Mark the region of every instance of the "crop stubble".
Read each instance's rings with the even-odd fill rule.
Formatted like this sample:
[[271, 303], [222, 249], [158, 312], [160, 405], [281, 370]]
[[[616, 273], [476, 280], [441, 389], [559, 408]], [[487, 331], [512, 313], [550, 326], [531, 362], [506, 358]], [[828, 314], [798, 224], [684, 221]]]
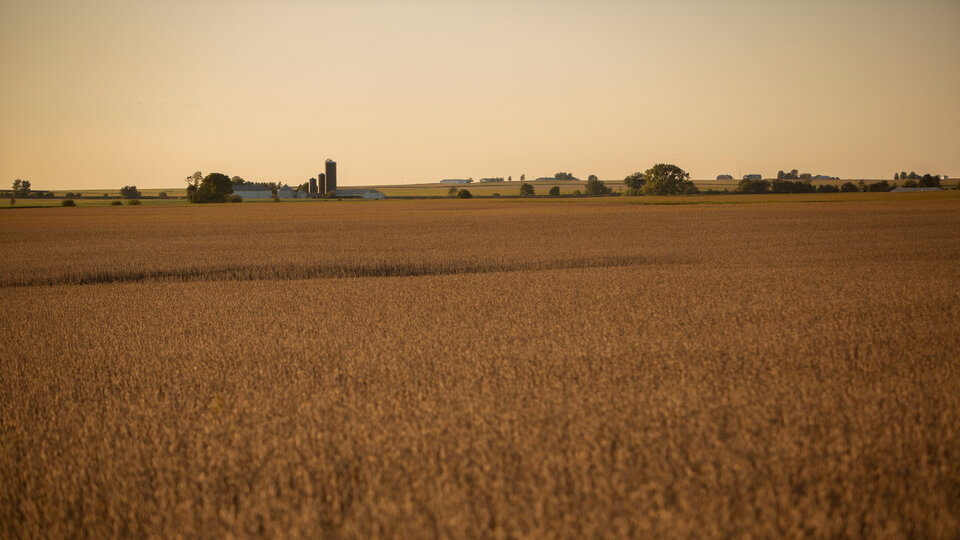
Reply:
[[434, 201], [422, 203], [239, 206], [204, 208], [25, 210], [1, 215], [0, 308], [6, 327], [0, 342], [0, 516], [3, 536], [481, 536], [508, 537], [749, 535], [955, 536], [960, 528], [960, 395], [959, 203], [953, 201], [651, 208], [605, 203]]

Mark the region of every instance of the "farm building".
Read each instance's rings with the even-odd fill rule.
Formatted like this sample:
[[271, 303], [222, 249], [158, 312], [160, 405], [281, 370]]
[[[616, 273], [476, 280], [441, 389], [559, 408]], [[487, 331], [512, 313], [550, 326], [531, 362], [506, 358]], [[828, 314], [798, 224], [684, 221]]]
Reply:
[[337, 189], [333, 196], [337, 198], [371, 199], [385, 199], [386, 197], [384, 193], [374, 189]]
[[733, 179], [732, 175], [726, 174], [721, 174], [716, 177], [716, 180], [720, 181], [729, 180], [733, 180]]
[[270, 189], [260, 185], [254, 184], [239, 184], [233, 186], [233, 194], [241, 196], [244, 200], [257, 199], [267, 199], [272, 198], [272, 192]]
[[442, 184], [468, 184], [474, 181], [471, 179], [444, 179], [439, 182]]
[[306, 193], [302, 192], [298, 190], [295, 190], [288, 185], [284, 185], [278, 189], [277, 194], [279, 198], [290, 198], [294, 199], [301, 198], [306, 198]]
[[743, 176], [743, 180], [762, 180], [762, 175], [760, 174], [748, 174]]

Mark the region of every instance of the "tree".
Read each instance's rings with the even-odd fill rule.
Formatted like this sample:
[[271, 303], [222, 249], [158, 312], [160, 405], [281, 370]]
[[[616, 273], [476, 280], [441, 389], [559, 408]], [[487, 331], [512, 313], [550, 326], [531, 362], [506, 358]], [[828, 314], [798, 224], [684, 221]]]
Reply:
[[188, 185], [187, 192], [188, 200], [193, 203], [218, 203], [227, 202], [229, 196], [233, 191], [232, 183], [230, 177], [220, 173], [211, 173], [200, 179], [201, 173], [197, 172], [187, 178]]
[[594, 174], [592, 174], [588, 176], [588, 181], [593, 180], [599, 180], [597, 176]]
[[464, 198], [462, 199], [472, 198], [472, 195], [470, 191], [465, 189], [460, 189], [457, 194], [457, 198]]
[[895, 181], [901, 180], [900, 179], [899, 173], [895, 173], [894, 178]]
[[237, 176], [233, 176], [231, 179], [231, 183], [234, 185], [241, 185], [247, 183], [242, 177]]
[[12, 187], [12, 196], [22, 198], [28, 197], [31, 191], [31, 183], [26, 180], [22, 180], [18, 178], [13, 182]]
[[186, 193], [188, 201], [192, 203], [199, 202], [197, 199], [197, 192], [199, 188], [199, 184], [202, 180], [203, 176], [201, 172], [198, 171], [185, 178], [187, 185]]
[[169, 198], [167, 192], [161, 192], [158, 194], [158, 198], [163, 199]]
[[777, 176], [777, 180], [783, 180], [787, 177], [786, 176], [783, 170], [779, 170]]
[[909, 179], [915, 180], [919, 179], [919, 177], [916, 172], [911, 171], [907, 177]]
[[901, 171], [900, 173], [900, 177], [898, 178], [902, 179], [900, 180], [907, 179], [908, 174], [904, 171]]
[[122, 198], [127, 199], [135, 199], [141, 197], [141, 192], [135, 187], [137, 186], [125, 186], [120, 189], [120, 194]]
[[525, 174], [521, 174], [520, 181], [523, 182], [525, 181]]
[[909, 188], [915, 188], [920, 187], [919, 183], [917, 181], [913, 180], [907, 180], [903, 182], [902, 187]]
[[200, 202], [210, 202], [217, 203], [226, 202], [229, 196], [233, 191], [232, 185], [229, 177], [220, 173], [209, 173], [200, 184], [198, 191], [198, 198]]
[[931, 175], [929, 173], [923, 175], [920, 179], [918, 183], [919, 187], [940, 187], [940, 177]]
[[862, 179], [858, 181], [857, 185], [858, 191], [863, 192], [867, 191], [867, 185]]
[[586, 182], [584, 191], [588, 195], [607, 195], [612, 193], [612, 189], [603, 182], [593, 177], [593, 179]]
[[556, 180], [579, 180], [571, 174], [572, 173], [564, 172], [557, 172], [554, 176]]
[[459, 189], [455, 187], [450, 187], [447, 193], [448, 197], [456, 197], [458, 193]]
[[555, 186], [551, 187], [548, 193], [551, 196], [559, 196], [560, 194], [560, 190], [559, 186]]
[[828, 184], [823, 184], [817, 187], [817, 193], [836, 193], [840, 191], [840, 189], [834, 185]]
[[520, 196], [535, 196], [535, 191], [534, 187], [530, 184], [522, 183], [520, 187]]
[[674, 165], [661, 163], [655, 165], [646, 171], [643, 176], [645, 180], [641, 192], [646, 195], [674, 195], [695, 193], [698, 191], [694, 184], [689, 180], [689, 173]]
[[624, 184], [629, 188], [638, 192], [642, 189], [646, 181], [646, 180], [642, 172], [636, 172], [624, 178]]
[[512, 176], [508, 176], [508, 182], [512, 182]]

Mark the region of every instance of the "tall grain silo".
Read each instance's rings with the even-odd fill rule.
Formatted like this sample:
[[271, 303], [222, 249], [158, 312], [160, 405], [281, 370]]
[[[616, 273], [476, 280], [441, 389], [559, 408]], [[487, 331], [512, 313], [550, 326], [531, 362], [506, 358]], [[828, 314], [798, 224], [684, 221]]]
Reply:
[[325, 174], [321, 172], [318, 176], [318, 182], [320, 196], [326, 193], [325, 178]]
[[308, 192], [311, 196], [317, 194], [318, 187], [317, 180], [316, 178], [310, 178], [309, 181], [309, 185]]
[[327, 159], [325, 168], [326, 174], [325, 189], [327, 193], [335, 191], [337, 188], [337, 179], [336, 162], [331, 159]]

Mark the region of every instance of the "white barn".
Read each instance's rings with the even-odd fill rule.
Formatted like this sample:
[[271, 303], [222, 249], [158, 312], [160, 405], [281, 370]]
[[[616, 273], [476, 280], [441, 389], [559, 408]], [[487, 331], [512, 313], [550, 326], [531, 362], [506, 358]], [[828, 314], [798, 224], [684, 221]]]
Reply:
[[253, 184], [239, 184], [233, 186], [233, 194], [241, 196], [243, 200], [257, 199], [268, 199], [272, 198], [272, 191], [264, 186]]

